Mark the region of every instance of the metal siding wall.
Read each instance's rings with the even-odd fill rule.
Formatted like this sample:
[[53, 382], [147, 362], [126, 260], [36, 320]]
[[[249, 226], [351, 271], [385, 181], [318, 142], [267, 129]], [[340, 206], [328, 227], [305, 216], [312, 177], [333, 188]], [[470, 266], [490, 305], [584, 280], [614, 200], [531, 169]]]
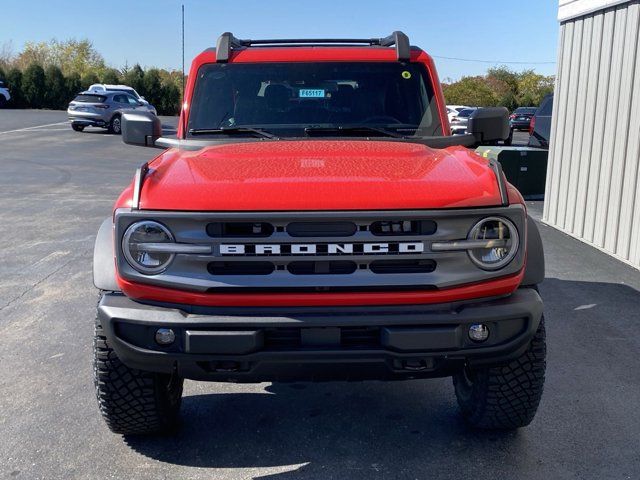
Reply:
[[566, 22], [561, 25], [557, 74], [545, 204], [543, 218], [545, 222], [640, 268], [640, 175], [640, 53], [638, 55], [640, 22], [640, 4], [636, 1]]

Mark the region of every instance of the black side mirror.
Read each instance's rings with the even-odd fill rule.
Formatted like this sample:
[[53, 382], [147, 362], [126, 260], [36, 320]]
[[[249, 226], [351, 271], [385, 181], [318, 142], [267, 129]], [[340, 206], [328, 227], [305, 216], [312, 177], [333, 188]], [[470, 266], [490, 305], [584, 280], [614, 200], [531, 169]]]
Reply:
[[162, 127], [160, 119], [151, 114], [137, 113], [126, 113], [122, 115], [122, 138], [124, 143], [132, 145], [141, 146], [154, 147], [155, 141], [162, 136]]
[[480, 108], [471, 114], [468, 121], [467, 133], [474, 136], [478, 144], [490, 145], [508, 139], [510, 133], [509, 116], [508, 110], [504, 107], [489, 107], [487, 108]]

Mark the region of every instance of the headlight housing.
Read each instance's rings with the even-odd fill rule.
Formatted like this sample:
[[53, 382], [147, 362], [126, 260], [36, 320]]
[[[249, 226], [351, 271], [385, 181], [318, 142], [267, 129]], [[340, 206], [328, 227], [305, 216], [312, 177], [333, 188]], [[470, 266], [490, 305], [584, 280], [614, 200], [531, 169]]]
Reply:
[[145, 249], [144, 244], [170, 243], [174, 242], [174, 237], [167, 227], [155, 221], [139, 221], [129, 226], [124, 234], [122, 242], [122, 249], [125, 257], [130, 266], [138, 271], [145, 274], [155, 274], [160, 273], [166, 269], [175, 257], [175, 253], [160, 252]]
[[476, 223], [470, 231], [468, 237], [469, 240], [487, 240], [494, 241], [492, 246], [484, 248], [470, 249], [468, 252], [470, 259], [479, 267], [485, 270], [497, 270], [502, 268], [511, 262], [518, 252], [519, 244], [519, 234], [514, 224], [509, 220], [503, 217], [487, 217]]

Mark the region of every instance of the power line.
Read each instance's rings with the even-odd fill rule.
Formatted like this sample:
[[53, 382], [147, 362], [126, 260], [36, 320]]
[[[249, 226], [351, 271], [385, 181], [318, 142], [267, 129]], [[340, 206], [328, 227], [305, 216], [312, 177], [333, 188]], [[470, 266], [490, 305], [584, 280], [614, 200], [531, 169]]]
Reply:
[[533, 62], [515, 61], [509, 61], [489, 60], [471, 59], [455, 57], [441, 56], [435, 55], [431, 55], [433, 58], [451, 60], [467, 62], [483, 63], [490, 64], [509, 64], [530, 65], [534, 64], [538, 65], [551, 64], [555, 64], [558, 62], [552, 61], [547, 61], [539, 62], [531, 61]]

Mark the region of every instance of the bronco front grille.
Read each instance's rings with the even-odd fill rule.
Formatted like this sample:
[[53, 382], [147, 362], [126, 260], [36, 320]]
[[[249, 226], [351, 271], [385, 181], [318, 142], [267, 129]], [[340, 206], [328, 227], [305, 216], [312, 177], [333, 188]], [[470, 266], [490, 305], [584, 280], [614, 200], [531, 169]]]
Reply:
[[171, 288], [208, 292], [354, 291], [404, 290], [441, 288], [480, 281], [514, 273], [522, 268], [524, 256], [521, 252], [510, 265], [498, 272], [484, 271], [475, 266], [465, 251], [432, 251], [431, 243], [466, 239], [471, 227], [483, 217], [500, 214], [511, 219], [524, 236], [524, 209], [519, 205], [483, 209], [416, 211], [352, 212], [275, 212], [243, 213], [169, 212], [119, 209], [116, 213], [116, 238], [120, 239], [129, 225], [140, 220], [151, 219], [160, 222], [170, 230], [178, 244], [198, 245], [197, 253], [178, 251], [166, 271], [155, 275], [146, 275], [133, 269], [118, 251], [117, 262], [120, 275], [128, 280]]

